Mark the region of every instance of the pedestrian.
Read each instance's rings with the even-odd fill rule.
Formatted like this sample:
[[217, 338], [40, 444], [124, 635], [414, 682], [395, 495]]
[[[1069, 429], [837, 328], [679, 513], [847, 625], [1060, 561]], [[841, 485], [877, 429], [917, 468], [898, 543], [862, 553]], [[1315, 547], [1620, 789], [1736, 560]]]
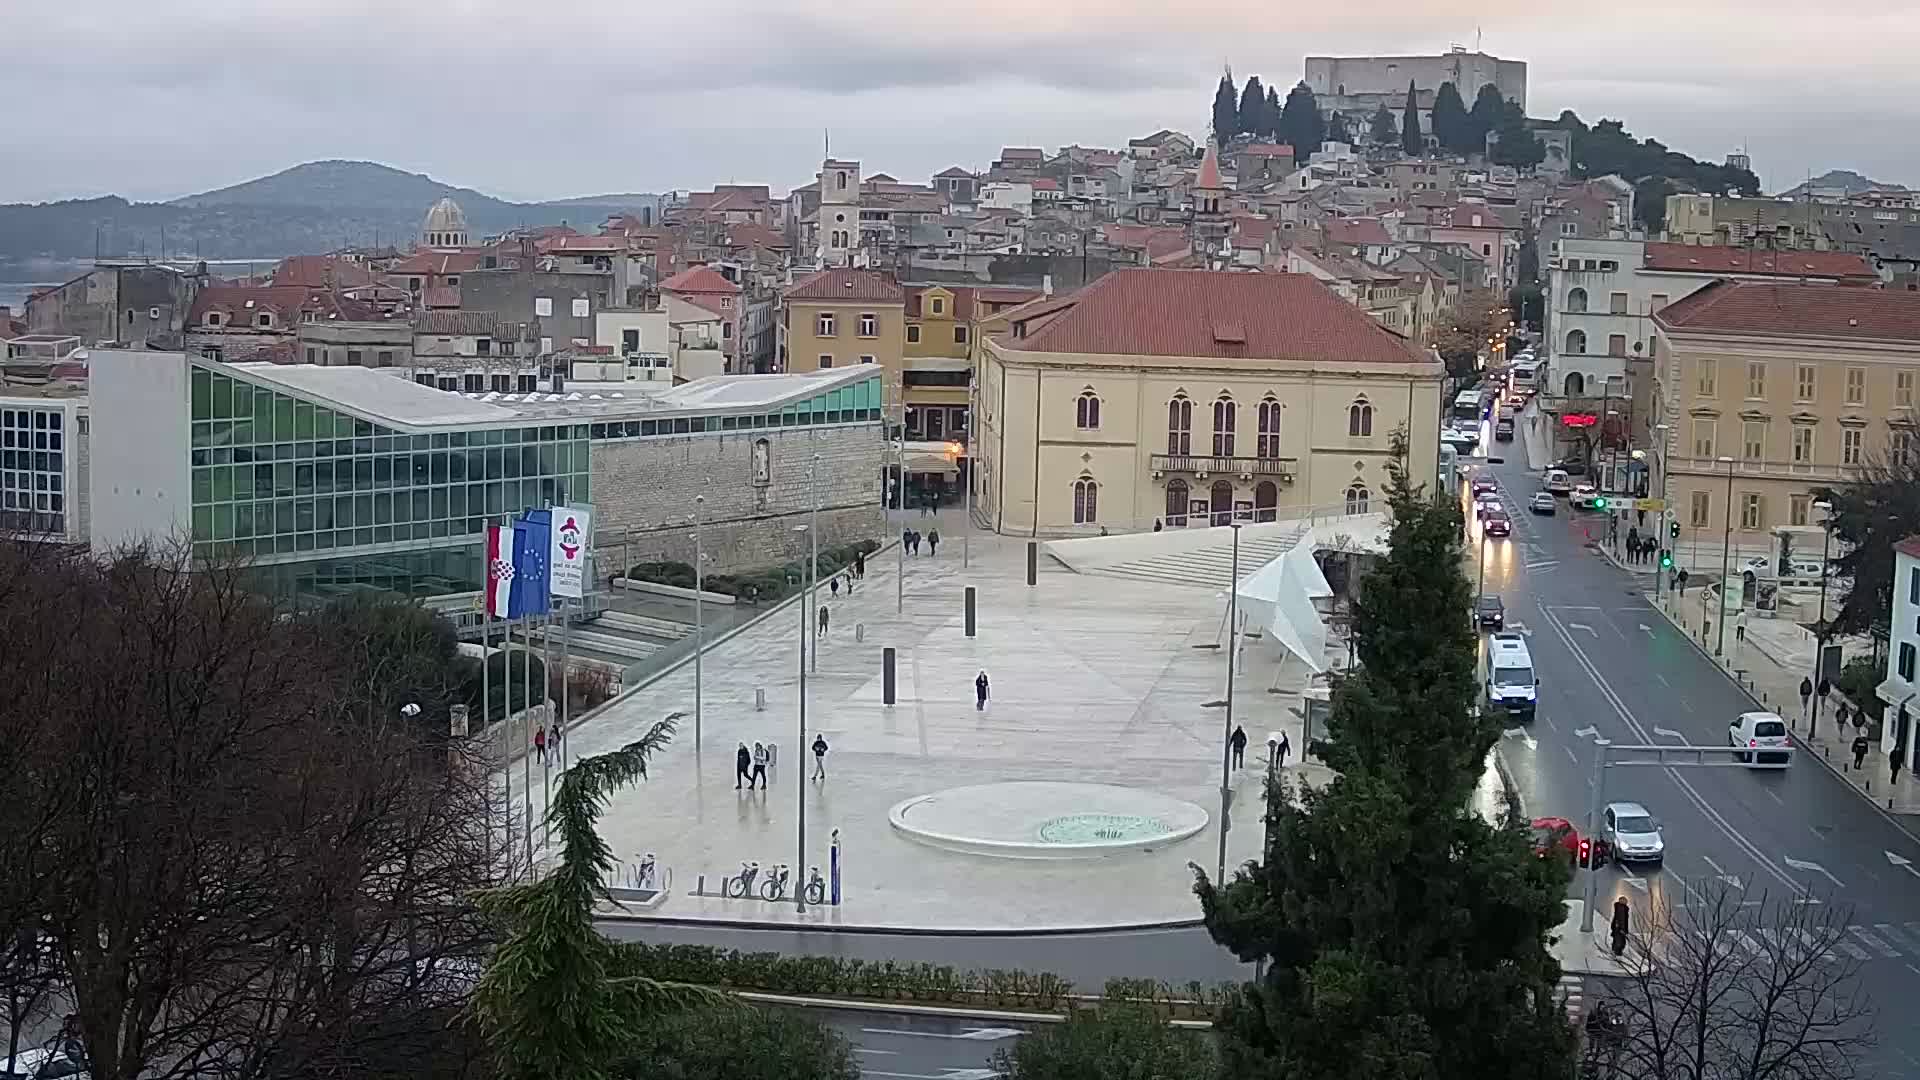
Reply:
[[1290, 752], [1290, 739], [1284, 731], [1280, 733], [1277, 748], [1277, 767], [1284, 767]]
[[765, 790], [769, 785], [767, 770], [771, 755], [767, 747], [755, 741], [752, 753], [752, 774], [749, 785], [750, 790], [753, 786], [753, 782], [757, 781], [761, 790]]
[[830, 578], [830, 592], [833, 598], [837, 599], [841, 584], [839, 576], [836, 575]]
[[902, 547], [910, 551], [911, 547], [913, 532], [909, 529], [903, 529], [901, 536], [901, 541]]
[[1897, 746], [1894, 752], [1889, 755], [1890, 765], [1890, 782], [1897, 782], [1899, 774], [1901, 770], [1904, 748]]
[[976, 711], [983, 711], [989, 697], [989, 680], [986, 672], [982, 668], [974, 681], [976, 693]]
[[1617, 958], [1624, 954], [1629, 928], [1630, 909], [1625, 896], [1617, 897], [1613, 907], [1611, 926], [1611, 946], [1613, 955]]
[[1688, 571], [1684, 568], [1678, 571], [1677, 580], [1678, 589], [1681, 596], [1684, 598], [1688, 582], [1689, 576]]
[[823, 734], [817, 733], [811, 747], [816, 760], [816, 769], [813, 779], [822, 781], [826, 776], [824, 768], [824, 760], [829, 748]]
[[828, 632], [829, 624], [829, 608], [825, 605], [821, 605], [818, 612], [818, 628], [817, 633], [824, 636]]
[[1636, 527], [1629, 527], [1627, 535], [1627, 547], [1630, 553], [1630, 561], [1637, 561], [1640, 542], [1640, 536]]
[[750, 773], [752, 762], [751, 754], [745, 742], [740, 742], [736, 755], [736, 790], [741, 789], [743, 781], [751, 785], [751, 778]]
[[1855, 736], [1851, 747], [1854, 757], [1853, 769], [1858, 772], [1863, 768], [1864, 760], [1870, 748], [1869, 741], [1863, 732]]
[[545, 764], [546, 758], [547, 734], [545, 726], [536, 729], [534, 736], [534, 743], [537, 759], [540, 763]]
[[1245, 748], [1247, 743], [1247, 737], [1242, 726], [1236, 726], [1231, 733], [1229, 739], [1232, 768], [1239, 768], [1243, 766]]
[[937, 527], [930, 531], [927, 538], [930, 557], [937, 556], [937, 547], [940, 540], [940, 536]]
[[917, 554], [921, 539], [921, 534], [917, 531], [912, 531], [909, 533], [908, 554]]
[[845, 573], [845, 582], [847, 594], [850, 598], [853, 593], [858, 576], [851, 568]]
[[1744, 643], [1747, 624], [1747, 614], [1744, 607], [1736, 617], [1735, 634], [1737, 643]]
[[1843, 701], [1836, 706], [1836, 721], [1839, 728], [1842, 732], [1849, 721], [1849, 706]]
[[864, 552], [856, 552], [854, 568], [854, 576], [858, 579], [864, 579], [865, 565]]
[[1809, 677], [1802, 677], [1799, 688], [1799, 695], [1802, 701], [1803, 714], [1810, 713], [1810, 702], [1815, 689]]
[[1156, 518], [1154, 522], [1152, 531], [1155, 533], [1161, 532], [1163, 527], [1160, 519]]

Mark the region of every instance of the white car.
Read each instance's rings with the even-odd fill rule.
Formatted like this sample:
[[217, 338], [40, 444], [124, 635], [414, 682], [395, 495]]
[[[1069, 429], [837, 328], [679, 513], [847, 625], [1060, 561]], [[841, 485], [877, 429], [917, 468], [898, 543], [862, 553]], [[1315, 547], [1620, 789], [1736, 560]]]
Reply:
[[1788, 768], [1791, 762], [1792, 750], [1786, 724], [1779, 715], [1769, 712], [1749, 712], [1743, 714], [1729, 726], [1729, 744], [1745, 751], [1734, 755], [1738, 760], [1754, 768]]
[[10, 1071], [6, 1066], [5, 1054], [0, 1052], [0, 1080], [87, 1080], [88, 1074], [83, 1066], [64, 1052], [42, 1048], [21, 1048], [15, 1056]]
[[1609, 859], [1622, 864], [1633, 863], [1660, 864], [1664, 861], [1664, 842], [1659, 823], [1641, 804], [1630, 802], [1614, 802], [1605, 807], [1602, 824], [1602, 840], [1606, 843]]
[[1595, 485], [1583, 483], [1573, 487], [1569, 496], [1569, 505], [1574, 508], [1590, 508], [1600, 496]]
[[1824, 575], [1821, 562], [1817, 559], [1791, 558], [1787, 574], [1780, 574], [1777, 560], [1761, 557], [1746, 560], [1742, 565], [1743, 578], [1749, 582], [1761, 577], [1769, 578], [1782, 577], [1819, 581]]

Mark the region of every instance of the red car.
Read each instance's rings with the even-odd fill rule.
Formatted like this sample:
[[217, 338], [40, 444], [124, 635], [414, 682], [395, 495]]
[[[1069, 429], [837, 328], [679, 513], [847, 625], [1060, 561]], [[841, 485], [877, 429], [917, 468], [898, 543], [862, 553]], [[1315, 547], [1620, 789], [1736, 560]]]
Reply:
[[[1586, 867], [1595, 842], [1581, 837], [1576, 827], [1564, 818], [1544, 817], [1533, 819], [1531, 823], [1534, 853], [1541, 858], [1557, 857], [1566, 859], [1578, 867]], [[1603, 840], [1598, 853], [1599, 863], [1603, 865], [1608, 860]]]

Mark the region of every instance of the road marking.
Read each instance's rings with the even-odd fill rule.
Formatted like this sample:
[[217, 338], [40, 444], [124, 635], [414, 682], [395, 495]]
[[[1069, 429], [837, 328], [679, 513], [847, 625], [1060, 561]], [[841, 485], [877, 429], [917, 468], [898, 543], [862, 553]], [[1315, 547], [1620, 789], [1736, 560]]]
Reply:
[[1782, 862], [1788, 867], [1805, 872], [1817, 873], [1825, 877], [1838, 889], [1844, 889], [1844, 885], [1840, 880], [1818, 863], [1800, 860], [1782, 856]]
[[1502, 732], [1504, 738], [1518, 739], [1524, 743], [1528, 750], [1533, 750], [1537, 748], [1537, 742], [1534, 737], [1523, 728], [1508, 728]]
[[1725, 932], [1731, 937], [1743, 948], [1757, 958], [1765, 958], [1768, 954], [1766, 948], [1747, 933], [1737, 929], [1729, 929]]
[[1855, 943], [1844, 938], [1836, 938], [1833, 946], [1846, 952], [1853, 959], [1859, 961], [1865, 961], [1871, 958], [1867, 951]]
[[[1703, 860], [1713, 871], [1717, 877], [1735, 891], [1743, 891], [1743, 885], [1741, 879], [1736, 875], [1727, 874], [1722, 867], [1709, 856], [1703, 856]], [[1692, 891], [1690, 886], [1688, 891]]]
[[1597, 638], [1598, 636], [1597, 631], [1592, 627], [1586, 624], [1570, 622], [1566, 624], [1569, 629], [1576, 630], [1583, 630], [1593, 635]]
[[1563, 748], [1571, 760], [1577, 765], [1580, 763], [1577, 756], [1571, 747], [1563, 747]]
[[861, 1028], [862, 1033], [894, 1035], [921, 1038], [936, 1038], [973, 1041], [992, 1041], [1025, 1035], [1024, 1029], [1002, 1028], [971, 1028], [961, 1033], [951, 1033], [893, 1029]]
[[1671, 687], [1671, 683], [1666, 678], [1663, 674], [1656, 672], [1656, 677], [1663, 685]]
[[1920, 945], [1916, 945], [1914, 939], [1908, 936], [1899, 928], [1889, 923], [1874, 924], [1874, 928], [1881, 937], [1897, 948], [1907, 952], [1920, 953]]
[[1507, 628], [1523, 636], [1529, 637], [1532, 636], [1532, 631], [1524, 623], [1518, 622], [1510, 623]]
[[1857, 925], [1852, 925], [1847, 928], [1850, 932], [1887, 958], [1897, 958], [1902, 954], [1886, 942], [1868, 932], [1864, 927]]
[[1777, 793], [1774, 792], [1770, 789], [1763, 789], [1768, 796], [1774, 800], [1777, 804], [1784, 805], [1784, 802]]
[[1911, 860], [1889, 851], [1885, 851], [1886, 858], [1891, 865], [1905, 870], [1916, 877], [1920, 877], [1920, 868], [1916, 868]]
[[894, 1056], [898, 1054], [898, 1051], [865, 1047], [854, 1047], [853, 1052], [857, 1054], [863, 1054], [879, 1056]]
[[1626, 878], [1627, 884], [1632, 888], [1642, 893], [1648, 892], [1648, 885], [1645, 880], [1629, 873]]
[[1587, 738], [1597, 735], [1598, 731], [1597, 727], [1591, 725], [1578, 729], [1573, 733], [1576, 737]]
[[1683, 733], [1666, 728], [1657, 726], [1652, 729], [1656, 735], [1663, 737], [1677, 739], [1685, 741], [1686, 737]]
[[1637, 627], [1651, 637], [1654, 636], [1654, 632], [1651, 627], [1644, 623], [1639, 623]]
[[[1818, 959], [1822, 962], [1835, 962], [1836, 958], [1833, 955], [1828, 942], [1806, 929], [1796, 928], [1793, 932], [1806, 955]], [[1841, 939], [1836, 936], [1831, 943], [1838, 943]]]

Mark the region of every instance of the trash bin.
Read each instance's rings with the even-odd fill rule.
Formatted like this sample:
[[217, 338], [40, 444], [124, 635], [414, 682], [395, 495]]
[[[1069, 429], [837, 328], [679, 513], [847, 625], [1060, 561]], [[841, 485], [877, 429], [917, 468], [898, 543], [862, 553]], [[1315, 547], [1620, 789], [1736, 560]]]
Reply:
[[765, 711], [766, 705], [766, 693], [764, 688], [756, 688], [755, 693], [755, 711]]

